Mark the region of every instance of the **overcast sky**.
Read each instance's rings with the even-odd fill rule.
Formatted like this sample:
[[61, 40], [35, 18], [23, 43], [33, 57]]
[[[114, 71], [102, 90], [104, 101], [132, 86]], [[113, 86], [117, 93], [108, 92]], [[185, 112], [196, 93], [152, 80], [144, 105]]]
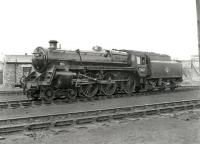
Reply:
[[48, 41], [52, 39], [58, 40], [62, 45], [62, 49], [68, 49], [72, 50], [76, 49], [85, 50], [90, 50], [95, 45], [101, 46], [105, 49], [110, 49], [114, 48], [119, 49], [130, 49], [170, 54], [173, 58], [184, 59], [189, 59], [191, 55], [198, 53], [196, 15], [196, 9], [195, 0], [0, 0], [0, 43], [1, 41], [0, 52], [1, 55], [10, 54], [22, 54], [26, 53], [31, 54], [34, 48], [38, 46], [48, 47]]

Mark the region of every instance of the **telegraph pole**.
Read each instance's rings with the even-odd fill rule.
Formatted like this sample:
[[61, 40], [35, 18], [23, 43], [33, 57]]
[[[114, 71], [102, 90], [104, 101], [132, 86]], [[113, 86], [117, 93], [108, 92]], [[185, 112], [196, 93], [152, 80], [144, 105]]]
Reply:
[[197, 18], [197, 22], [198, 36], [198, 51], [199, 65], [199, 72], [200, 70], [200, 0], [196, 0], [196, 4]]

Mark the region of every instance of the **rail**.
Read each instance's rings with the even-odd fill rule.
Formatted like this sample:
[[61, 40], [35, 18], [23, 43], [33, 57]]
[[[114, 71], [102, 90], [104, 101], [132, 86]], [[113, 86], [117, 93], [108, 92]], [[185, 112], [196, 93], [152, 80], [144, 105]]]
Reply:
[[32, 117], [20, 117], [12, 119], [0, 119], [0, 134], [7, 134], [15, 132], [21, 132], [29, 130], [42, 129], [48, 129], [52, 127], [56, 127], [71, 126], [75, 125], [84, 124], [114, 120], [118, 120], [126, 118], [137, 118], [152, 115], [162, 114], [174, 112], [179, 111], [195, 109], [200, 108], [200, 100], [192, 99], [194, 100], [182, 101], [177, 101], [166, 103], [157, 103], [149, 105], [142, 105], [123, 107], [118, 107], [110, 109], [99, 109], [91, 111], [81, 111], [73, 113], [64, 113], [53, 115], [43, 115]]
[[68, 99], [64, 100], [65, 101], [59, 100], [60, 99], [54, 101], [51, 103], [50, 103], [43, 101], [24, 100], [14, 101], [10, 101], [0, 102], [0, 110], [9, 109], [14, 109], [26, 107], [33, 107], [37, 108], [39, 106], [43, 105], [47, 105], [47, 106], [52, 104], [59, 105], [75, 103], [82, 102], [89, 102], [93, 101], [104, 100], [113, 98], [130, 97], [145, 95], [156, 95], [170, 93], [176, 93], [184, 91], [200, 89], [200, 87], [198, 86], [183, 86], [181, 87], [180, 87], [174, 91], [173, 92], [169, 90], [163, 91], [153, 91], [137, 93], [132, 93], [131, 95], [122, 93], [120, 93], [108, 96], [100, 95], [90, 98], [85, 98], [81, 97], [77, 99], [72, 100]]

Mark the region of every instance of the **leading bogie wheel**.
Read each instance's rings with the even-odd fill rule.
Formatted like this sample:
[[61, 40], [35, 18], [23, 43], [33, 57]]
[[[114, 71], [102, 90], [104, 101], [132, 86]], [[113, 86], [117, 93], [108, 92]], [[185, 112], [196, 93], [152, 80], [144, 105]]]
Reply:
[[39, 92], [37, 92], [29, 90], [25, 93], [27, 94], [27, 98], [32, 100], [35, 101], [39, 100]]
[[52, 101], [55, 97], [55, 93], [53, 89], [51, 88], [46, 88], [43, 93], [43, 97], [42, 97], [44, 101], [48, 102], [52, 102]]

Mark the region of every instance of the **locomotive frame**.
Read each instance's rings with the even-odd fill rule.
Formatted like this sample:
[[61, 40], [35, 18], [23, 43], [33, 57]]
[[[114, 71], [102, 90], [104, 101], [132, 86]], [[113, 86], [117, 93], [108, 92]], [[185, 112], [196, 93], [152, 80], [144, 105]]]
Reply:
[[[182, 67], [180, 63], [171, 60], [171, 58], [167, 55], [162, 55], [154, 53], [150, 53], [137, 51], [119, 50], [100, 52], [80, 52], [80, 50], [73, 51], [61, 50], [57, 48], [57, 41], [51, 39], [50, 44], [50, 48], [46, 49], [38, 47], [34, 50], [32, 62], [33, 68], [29, 75], [23, 79], [24, 90], [29, 98], [34, 100], [41, 99], [49, 102], [55, 98], [70, 99], [74, 99], [78, 96], [86, 97], [90, 98], [94, 96], [98, 93], [105, 95], [112, 95], [119, 90], [129, 94], [133, 92], [137, 92], [141, 90], [154, 90], [156, 89], [163, 90], [167, 88], [174, 90], [182, 80]], [[160, 73], [159, 67], [163, 67]]]

